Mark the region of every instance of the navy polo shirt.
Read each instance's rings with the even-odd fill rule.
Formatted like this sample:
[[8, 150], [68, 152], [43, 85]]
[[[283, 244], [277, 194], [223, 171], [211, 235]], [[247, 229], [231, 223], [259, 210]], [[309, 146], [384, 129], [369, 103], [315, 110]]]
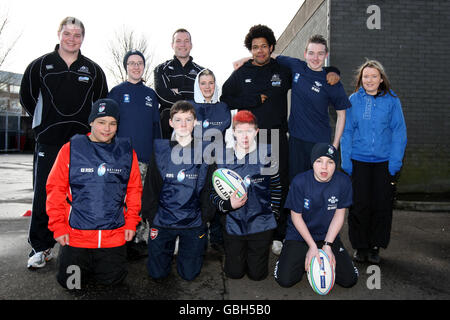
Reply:
[[[325, 239], [330, 224], [334, 216], [336, 209], [348, 208], [352, 203], [352, 186], [350, 178], [342, 172], [336, 171], [329, 182], [320, 182], [315, 179], [313, 169], [299, 174], [293, 180], [284, 207], [302, 215], [303, 220], [306, 224], [311, 235], [315, 241], [320, 241]], [[289, 214], [286, 236], [286, 240], [293, 240], [304, 241], [292, 222], [291, 216]]]
[[[114, 100], [119, 104], [120, 110], [120, 117], [117, 135], [119, 137], [127, 137], [131, 139], [133, 149], [135, 150], [139, 162], [148, 163], [153, 151], [153, 140], [160, 137], [158, 133], [159, 129], [159, 104], [157, 96], [154, 90], [144, 85], [142, 81], [136, 84], [126, 81], [111, 89], [107, 97]], [[156, 125], [158, 129], [153, 129]]]
[[331, 128], [329, 122], [328, 105], [333, 105], [336, 110], [343, 110], [349, 108], [351, 104], [346, 94], [342, 84], [340, 82], [332, 86], [326, 82], [326, 70], [318, 71], [314, 71], [310, 69], [304, 61], [294, 58], [283, 56], [278, 56], [276, 62], [291, 69], [292, 76], [291, 108], [288, 125], [290, 135], [302, 140], [312, 142], [330, 142], [331, 136]]

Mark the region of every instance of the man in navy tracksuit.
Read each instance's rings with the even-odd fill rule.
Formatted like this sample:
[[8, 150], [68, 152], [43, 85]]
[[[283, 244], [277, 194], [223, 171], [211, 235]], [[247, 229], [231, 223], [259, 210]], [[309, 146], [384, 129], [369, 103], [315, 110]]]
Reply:
[[[144, 180], [148, 163], [153, 151], [153, 140], [161, 138], [158, 98], [154, 90], [146, 86], [142, 78], [145, 68], [145, 57], [140, 51], [132, 50], [126, 53], [123, 60], [123, 64], [127, 74], [127, 81], [120, 84], [115, 87], [109, 92], [108, 97], [114, 100], [119, 104], [121, 121], [119, 123], [117, 136], [130, 138], [132, 143], [133, 148], [137, 154], [142, 180]], [[134, 241], [127, 243], [127, 254], [130, 259], [138, 258], [147, 255], [147, 244], [146, 246], [148, 227], [146, 221], [141, 221], [138, 227]]]
[[154, 279], [162, 279], [169, 275], [175, 247], [176, 238], [179, 237], [179, 246], [177, 260], [177, 267], [178, 273], [184, 280], [194, 280], [200, 273], [207, 244], [206, 225], [208, 213], [215, 213], [209, 201], [209, 189], [205, 187], [211, 179], [210, 167], [203, 158], [203, 150], [201, 141], [195, 143], [192, 134], [196, 119], [194, 107], [186, 101], [177, 101], [170, 110], [169, 124], [174, 130], [174, 140], [160, 139], [155, 140], [153, 155], [149, 164], [144, 186], [142, 201], [142, 216], [150, 221], [150, 233], [148, 243], [148, 274]]
[[99, 65], [82, 55], [80, 51], [85, 32], [84, 26], [77, 18], [67, 17], [60, 24], [58, 32], [59, 43], [53, 52], [44, 55], [31, 62], [25, 71], [20, 88], [20, 96], [21, 104], [29, 115], [33, 117], [33, 127], [36, 143], [34, 158], [34, 166], [33, 185], [34, 191], [31, 220], [28, 241], [32, 248], [27, 264], [28, 268], [40, 268], [45, 266], [45, 262], [52, 258], [51, 249], [55, 243], [52, 233], [48, 229], [48, 217], [46, 213], [46, 184], [48, 175], [60, 149], [74, 134], [87, 134], [90, 130], [88, 119], [93, 102], [101, 98], [105, 98], [108, 91], [106, 77]]
[[174, 103], [180, 100], [193, 100], [194, 94], [194, 84], [197, 74], [204, 68], [193, 62], [193, 58], [189, 55], [192, 48], [191, 35], [186, 29], [179, 29], [174, 32], [172, 39], [172, 47], [174, 51], [174, 55], [173, 59], [169, 60], [157, 66], [154, 71], [154, 76], [155, 90], [158, 96], [161, 106], [160, 110], [162, 138], [166, 139], [170, 139], [172, 134], [173, 129], [169, 124], [169, 117], [170, 109]]

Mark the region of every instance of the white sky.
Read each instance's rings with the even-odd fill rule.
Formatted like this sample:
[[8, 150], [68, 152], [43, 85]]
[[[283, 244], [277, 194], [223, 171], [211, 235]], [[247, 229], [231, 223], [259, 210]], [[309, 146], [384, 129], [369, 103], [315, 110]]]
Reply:
[[[258, 24], [267, 24], [274, 32], [277, 39], [290, 22], [302, 4], [304, 0], [261, 0], [257, 1], [239, 0], [211, 1], [199, 0], [145, 0], [126, 1], [122, 0], [78, 0], [74, 1], [42, 0], [31, 1], [19, 0], [0, 0], [0, 17], [7, 15], [10, 21], [0, 40], [6, 42], [21, 32], [22, 35], [2, 68], [7, 71], [23, 73], [27, 65], [36, 58], [53, 50], [58, 41], [57, 36], [57, 28], [61, 20], [67, 16], [75, 16], [85, 24], [86, 34], [81, 50], [83, 54], [96, 62], [107, 72], [106, 67], [110, 61], [110, 55], [107, 51], [107, 42], [124, 26], [138, 34], [143, 34], [148, 40], [155, 53], [154, 62], [158, 64], [172, 58], [171, 37], [175, 30], [182, 27], [190, 31], [192, 36], [193, 48], [191, 52], [195, 62], [214, 71], [220, 86], [232, 72], [232, 61], [250, 54], [243, 44], [245, 36], [251, 26]], [[112, 87], [112, 80], [108, 77], [108, 85]], [[0, 43], [0, 51], [3, 46], [8, 43]]]

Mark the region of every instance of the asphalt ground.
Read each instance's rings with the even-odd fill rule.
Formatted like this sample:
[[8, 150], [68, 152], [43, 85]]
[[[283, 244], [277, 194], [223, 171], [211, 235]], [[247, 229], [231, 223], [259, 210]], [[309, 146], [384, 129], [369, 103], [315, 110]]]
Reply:
[[[223, 272], [223, 255], [208, 247], [201, 273], [198, 278], [190, 282], [183, 280], [178, 276], [174, 262], [171, 275], [165, 280], [156, 282], [147, 275], [146, 257], [128, 263], [128, 276], [123, 284], [112, 288], [90, 285], [81, 290], [64, 290], [56, 281], [56, 259], [50, 260], [44, 268], [33, 271], [27, 269], [26, 264], [30, 248], [27, 242], [27, 236], [30, 218], [21, 215], [31, 209], [32, 193], [32, 154], [0, 154], [0, 305], [6, 302], [13, 303], [27, 301], [33, 306], [38, 301], [116, 301], [123, 300], [131, 304], [145, 301], [145, 306], [151, 306], [164, 308], [165, 314], [177, 316], [181, 319], [188, 317], [184, 312], [196, 312], [195, 318], [230, 318], [252, 313], [259, 318], [271, 318], [279, 313], [297, 309], [299, 301], [336, 303], [336, 301], [349, 304], [379, 301], [444, 301], [450, 299], [450, 212], [435, 212], [395, 210], [389, 249], [380, 252], [382, 260], [379, 266], [355, 263], [359, 271], [359, 281], [354, 287], [347, 289], [336, 285], [328, 296], [319, 296], [313, 292], [306, 278], [291, 288], [282, 288], [275, 281], [272, 274], [278, 257], [271, 253], [269, 267], [271, 273], [264, 281], [253, 281], [245, 277], [237, 280], [227, 278]], [[340, 234], [343, 242], [348, 251], [352, 253], [345, 224]], [[207, 316], [207, 306], [214, 306], [211, 316]], [[408, 304], [409, 311], [418, 304]], [[56, 255], [59, 248], [57, 244], [53, 250]], [[256, 312], [263, 312], [263, 307], [270, 315]]]

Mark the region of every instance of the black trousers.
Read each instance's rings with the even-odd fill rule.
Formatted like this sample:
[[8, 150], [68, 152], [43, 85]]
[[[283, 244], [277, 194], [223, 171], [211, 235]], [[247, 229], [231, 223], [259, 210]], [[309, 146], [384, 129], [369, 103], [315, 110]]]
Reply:
[[162, 136], [161, 138], [164, 139], [168, 139], [170, 140], [172, 135], [173, 129], [170, 125], [169, 123], [170, 115], [170, 108], [165, 108], [167, 109], [163, 109], [160, 113], [160, 120]]
[[315, 144], [314, 142], [310, 142], [306, 141], [290, 136], [289, 139], [289, 151], [290, 149], [289, 158], [289, 182], [298, 174], [307, 171], [312, 168], [311, 163], [311, 151]]
[[[289, 144], [286, 132], [278, 129], [271, 129], [274, 130], [278, 130], [279, 136], [278, 141], [272, 141], [271, 137], [272, 133], [271, 130], [267, 130], [268, 139], [267, 143], [273, 145], [278, 143], [278, 161], [279, 167], [278, 174], [279, 174], [282, 191], [281, 195], [280, 212], [279, 216], [276, 215], [277, 227], [274, 231], [273, 235], [273, 239], [280, 241], [284, 240], [286, 233], [287, 224], [288, 218], [287, 218], [290, 213], [290, 210], [284, 208], [284, 202], [288, 194], [290, 181], [289, 180]], [[272, 153], [272, 157], [274, 156]]]
[[353, 248], [358, 249], [377, 247], [387, 248], [389, 243], [392, 223], [393, 201], [393, 186], [391, 183], [393, 179], [388, 170], [388, 162], [376, 163], [368, 163], [352, 160], [353, 166], [352, 180], [353, 190], [353, 204], [349, 209], [348, 223], [349, 227], [349, 238]]
[[119, 284], [124, 280], [128, 273], [126, 263], [126, 245], [117, 247], [92, 249], [86, 248], [79, 248], [66, 245], [60, 247], [57, 264], [58, 265], [57, 280], [62, 287], [67, 288], [68, 282], [73, 283], [69, 277], [73, 277], [75, 273], [71, 266], [79, 267], [81, 287], [85, 286], [88, 282], [93, 281], [102, 285], [115, 285]]
[[[302, 277], [305, 272], [305, 260], [309, 247], [306, 242], [293, 240], [285, 240], [282, 251], [276, 265], [274, 275], [278, 284], [283, 287], [290, 287], [301, 281]], [[340, 240], [336, 239], [332, 248], [332, 251], [335, 257], [336, 262], [335, 275], [335, 283], [343, 287], [352, 287], [357, 283], [358, 277], [358, 271], [354, 266], [351, 258]], [[316, 242], [319, 249], [323, 245], [323, 241]]]
[[48, 216], [46, 212], [46, 199], [47, 195], [46, 190], [46, 184], [48, 176], [56, 159], [56, 158], [61, 146], [43, 145], [45, 144], [36, 143], [33, 168], [33, 186], [34, 192], [32, 206], [32, 212], [29, 230], [28, 242], [36, 252], [43, 251], [54, 246], [55, 242], [52, 232], [48, 228]]
[[264, 232], [243, 236], [230, 235], [224, 230], [224, 237], [225, 259], [224, 270], [227, 277], [234, 279], [241, 279], [246, 273], [250, 279], [257, 281], [265, 279], [268, 275], [268, 262], [273, 233], [273, 230], [264, 231]]

